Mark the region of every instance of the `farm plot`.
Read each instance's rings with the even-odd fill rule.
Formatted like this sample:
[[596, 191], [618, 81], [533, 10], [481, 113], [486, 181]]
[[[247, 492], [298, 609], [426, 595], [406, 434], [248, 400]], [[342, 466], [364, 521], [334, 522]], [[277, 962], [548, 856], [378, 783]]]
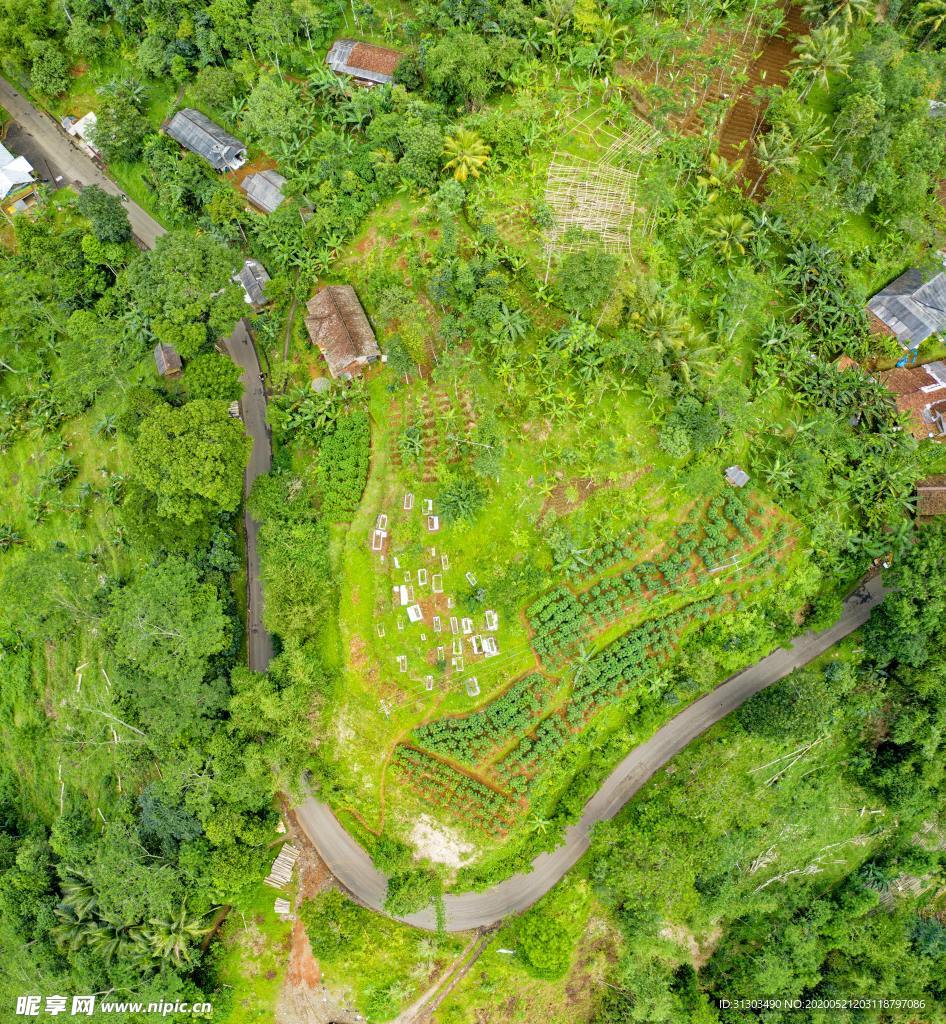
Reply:
[[[526, 811], [534, 785], [553, 770], [563, 750], [605, 709], [620, 705], [627, 716], [662, 697], [666, 683], [662, 669], [670, 662], [685, 632], [711, 618], [741, 608], [761, 584], [762, 579], [792, 547], [790, 522], [758, 504], [732, 494], [711, 499], [698, 513], [676, 527], [662, 559], [641, 559], [641, 549], [631, 540], [602, 542], [573, 574], [571, 584], [561, 584], [528, 607], [533, 646], [546, 672], [523, 675], [491, 702], [472, 713], [436, 718], [414, 728], [393, 761], [399, 778], [414, 795], [460, 824], [472, 825], [492, 838], [503, 837]], [[470, 800], [483, 798], [496, 812], [492, 818], [470, 811]], [[683, 603], [668, 607], [668, 602], [683, 596]]]
[[746, 80], [759, 44], [760, 25], [752, 14], [733, 27], [716, 26], [704, 20], [689, 19], [681, 25], [667, 22], [650, 23], [642, 56], [631, 64], [622, 64], [617, 70], [629, 84], [638, 108], [647, 119], [676, 133], [699, 134], [707, 122], [720, 115]]
[[[618, 126], [603, 108], [596, 108], [580, 117], [574, 112], [562, 132], [568, 144], [554, 153], [549, 166], [544, 198], [552, 214], [552, 224], [546, 234], [546, 255], [584, 248], [592, 241], [613, 252], [631, 253], [635, 231], [647, 231], [647, 212], [640, 195], [640, 177], [643, 163], [660, 146], [662, 135], [642, 119], [628, 119], [628, 124]], [[603, 144], [607, 144], [606, 152], [600, 153]]]

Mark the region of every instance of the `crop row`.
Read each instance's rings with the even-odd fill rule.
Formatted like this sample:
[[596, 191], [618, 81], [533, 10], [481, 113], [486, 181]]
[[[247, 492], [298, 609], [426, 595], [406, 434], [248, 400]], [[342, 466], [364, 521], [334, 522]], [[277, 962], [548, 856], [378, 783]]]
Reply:
[[473, 764], [480, 760], [488, 750], [528, 730], [536, 718], [540, 717], [547, 706], [553, 691], [548, 681], [542, 674], [533, 673], [516, 681], [505, 693], [482, 709], [462, 717], [440, 719], [420, 727], [414, 731], [413, 736], [417, 743], [426, 748], [463, 762]]
[[395, 769], [413, 791], [425, 801], [442, 808], [464, 823], [470, 824], [495, 837], [502, 836], [512, 824], [514, 816], [512, 805], [509, 798], [425, 751], [405, 746], [398, 746], [393, 759]]
[[570, 653], [577, 649], [584, 635], [585, 629], [582, 608], [574, 594], [566, 587], [558, 587], [534, 602], [526, 611], [534, 633], [531, 645], [542, 660], [554, 664]]
[[730, 599], [726, 595], [718, 594], [657, 619], [645, 623], [629, 631], [594, 657], [585, 671], [577, 675], [567, 711], [568, 722], [574, 728], [578, 728], [587, 717], [599, 708], [615, 702], [631, 687], [641, 687], [652, 672], [654, 661], [661, 662], [667, 659], [683, 628], [694, 620], [707, 620], [712, 614], [721, 612]]
[[569, 731], [564, 721], [558, 714], [548, 716], [541, 722], [533, 735], [523, 737], [519, 744], [497, 764], [496, 769], [501, 780], [513, 792], [523, 795], [528, 792], [532, 776], [558, 752], [568, 739]]

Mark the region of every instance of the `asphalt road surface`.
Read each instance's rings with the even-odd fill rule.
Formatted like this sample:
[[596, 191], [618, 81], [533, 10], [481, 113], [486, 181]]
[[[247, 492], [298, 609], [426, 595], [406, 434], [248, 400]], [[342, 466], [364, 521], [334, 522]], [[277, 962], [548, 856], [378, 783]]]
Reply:
[[[599, 821], [613, 818], [656, 772], [695, 739], [758, 692], [816, 658], [868, 620], [871, 610], [884, 598], [882, 585], [876, 577], [846, 601], [841, 618], [825, 632], [803, 634], [789, 648], [778, 650], [732, 678], [683, 710], [648, 740], [625, 757], [586, 805], [580, 821], [566, 831], [564, 843], [552, 852], [537, 856], [528, 874], [518, 874], [482, 892], [445, 896], [446, 930], [460, 931], [489, 925], [510, 914], [524, 910], [546, 893], [588, 850], [592, 827]], [[343, 829], [328, 806], [310, 796], [296, 810], [299, 822], [336, 878], [360, 901], [380, 911], [386, 892], [386, 880], [355, 840]], [[403, 917], [407, 923], [430, 930], [436, 927], [434, 913], [428, 910]]]
[[[257, 354], [245, 322], [241, 318], [230, 337], [223, 342], [229, 356], [242, 370], [243, 397], [240, 404], [245, 430], [254, 442], [245, 472], [244, 491], [248, 495], [256, 478], [268, 472], [271, 464], [271, 438], [266, 419], [266, 398]], [[258, 548], [259, 525], [244, 506], [244, 525], [247, 554], [247, 594], [248, 664], [252, 671], [266, 671], [273, 654], [272, 640], [263, 624], [263, 599]]]
[[[82, 185], [94, 184], [113, 195], [122, 196], [121, 190], [96, 164], [61, 127], [50, 115], [34, 107], [29, 100], [4, 79], [0, 77], [0, 106], [6, 109], [34, 146], [44, 154], [48, 163], [66, 180], [60, 184], [72, 182]], [[123, 204], [128, 214], [133, 234], [147, 248], [153, 248], [158, 237], [166, 230], [143, 209], [131, 200], [125, 200]]]

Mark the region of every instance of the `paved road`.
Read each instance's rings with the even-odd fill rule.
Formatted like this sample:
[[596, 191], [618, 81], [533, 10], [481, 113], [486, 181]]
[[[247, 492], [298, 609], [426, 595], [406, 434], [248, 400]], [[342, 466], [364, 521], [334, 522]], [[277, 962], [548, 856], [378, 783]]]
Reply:
[[[122, 194], [120, 188], [104, 174], [96, 164], [61, 127], [50, 115], [34, 107], [29, 100], [4, 79], [0, 77], [0, 105], [6, 109], [36, 147], [42, 151], [51, 165], [70, 182], [86, 185], [96, 184], [105, 191], [117, 196]], [[135, 237], [147, 248], [153, 248], [158, 237], [165, 233], [165, 229], [136, 203], [129, 200], [124, 202]]]
[[[588, 850], [592, 828], [597, 822], [612, 818], [658, 770], [696, 738], [758, 692], [811, 661], [867, 621], [871, 611], [883, 598], [883, 588], [876, 578], [846, 601], [842, 616], [834, 626], [818, 634], [807, 633], [796, 639], [789, 649], [780, 649], [732, 678], [679, 713], [650, 739], [625, 757], [586, 805], [580, 821], [566, 831], [563, 844], [553, 851], [537, 856], [529, 873], [516, 875], [484, 891], [445, 896], [446, 929], [453, 932], [489, 925], [508, 915], [524, 910], [550, 889]], [[299, 822], [337, 879], [359, 899], [373, 909], [381, 909], [386, 891], [386, 878], [376, 869], [365, 851], [344, 830], [327, 805], [310, 797], [296, 810]], [[428, 910], [404, 917], [406, 922], [429, 930], [436, 927], [435, 915]]]
[[[260, 366], [255, 348], [245, 322], [242, 318], [237, 324], [232, 335], [223, 341], [227, 353], [243, 370], [242, 381], [244, 392], [241, 401], [241, 413], [246, 430], [254, 443], [245, 473], [245, 490], [247, 495], [257, 477], [268, 472], [271, 464], [271, 438], [266, 419], [266, 398], [260, 375]], [[263, 624], [263, 599], [258, 548], [259, 525], [244, 508], [244, 521], [247, 555], [247, 593], [248, 665], [252, 671], [266, 671], [273, 654], [272, 640]]]

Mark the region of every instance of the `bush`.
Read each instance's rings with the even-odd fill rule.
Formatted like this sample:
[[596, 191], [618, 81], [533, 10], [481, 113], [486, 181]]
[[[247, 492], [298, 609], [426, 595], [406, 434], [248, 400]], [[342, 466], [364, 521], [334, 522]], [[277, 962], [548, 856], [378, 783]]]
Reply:
[[189, 398], [223, 401], [230, 403], [240, 398], [242, 391], [240, 380], [241, 374], [240, 368], [228, 358], [215, 352], [201, 354], [189, 360], [184, 375], [184, 383]]
[[332, 963], [345, 959], [351, 949], [356, 943], [363, 929], [360, 908], [336, 889], [329, 889], [318, 894], [314, 899], [303, 904], [301, 915], [314, 956], [321, 961]]
[[475, 478], [458, 477], [446, 483], [440, 490], [437, 499], [441, 515], [446, 522], [474, 519], [478, 515], [486, 499], [486, 491]]
[[414, 868], [392, 875], [388, 880], [388, 887], [384, 905], [385, 912], [395, 916], [404, 916], [429, 907], [441, 894], [441, 884], [436, 875], [426, 869]]

